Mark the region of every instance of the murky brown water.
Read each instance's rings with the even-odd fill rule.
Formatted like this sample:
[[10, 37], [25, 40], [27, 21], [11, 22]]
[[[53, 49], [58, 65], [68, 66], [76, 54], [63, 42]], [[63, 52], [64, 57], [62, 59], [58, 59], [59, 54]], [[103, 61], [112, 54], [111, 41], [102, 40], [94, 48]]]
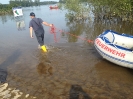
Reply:
[[[81, 38], [88, 38], [86, 39], [94, 40], [96, 36], [103, 32], [104, 30], [108, 29], [112, 29], [116, 31], [124, 33], [133, 34], [132, 28], [132, 24], [127, 22], [122, 24], [118, 23], [107, 24], [97, 23], [93, 23], [93, 20], [85, 23], [77, 22], [70, 23], [65, 21], [65, 12], [60, 10], [49, 10], [49, 6], [40, 6], [42, 7], [24, 8], [24, 17], [25, 29], [20, 31], [17, 28], [16, 24], [17, 24], [12, 15], [1, 16], [0, 31], [0, 67], [3, 70], [2, 73], [7, 81], [7, 83], [0, 85], [0, 99], [62, 99], [133, 99], [133, 90], [132, 92], [133, 84], [133, 70], [126, 68], [118, 66], [103, 59], [97, 52], [93, 46], [93, 44], [89, 44], [84, 40]], [[28, 25], [29, 19], [30, 21], [29, 14], [33, 10], [39, 18], [40, 17], [47, 22], [52, 23], [59, 29], [66, 31], [63, 33], [57, 32], [56, 35], [49, 33], [49, 28], [45, 26], [45, 43], [49, 48], [49, 53], [44, 53], [37, 48], [38, 42], [37, 44], [36, 38], [30, 40]], [[82, 37], [80, 38], [73, 36], [67, 33], [68, 32], [74, 34], [74, 35]]]

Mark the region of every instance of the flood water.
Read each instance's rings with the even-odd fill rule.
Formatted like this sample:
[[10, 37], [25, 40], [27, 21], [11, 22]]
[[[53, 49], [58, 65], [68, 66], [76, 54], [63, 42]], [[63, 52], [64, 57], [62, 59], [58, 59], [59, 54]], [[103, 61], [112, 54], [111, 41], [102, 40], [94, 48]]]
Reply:
[[[66, 11], [62, 10], [50, 10], [48, 5], [44, 6], [23, 8], [24, 19], [16, 22], [14, 19], [13, 15], [6, 15], [0, 16], [0, 73], [3, 83], [6, 79], [6, 83], [0, 85], [0, 99], [133, 99], [133, 70], [116, 65], [105, 60], [98, 54], [93, 45], [93, 43], [89, 43], [85, 40], [93, 40], [102, 32], [107, 29], [111, 29], [122, 33], [133, 34], [132, 23], [127, 22], [119, 23], [115, 22], [110, 24], [106, 23], [94, 22], [92, 14], [91, 20], [84, 22], [80, 22], [76, 21], [74, 22], [70, 22], [66, 21], [65, 16]], [[33, 40], [30, 38], [29, 29], [28, 27], [30, 19], [29, 14], [31, 12], [35, 12], [36, 16], [41, 18], [46, 22], [54, 24], [57, 30], [56, 34], [50, 34], [50, 28], [44, 25], [45, 33], [45, 43], [48, 47], [49, 50], [48, 53], [44, 53], [38, 48], [38, 44], [35, 35]]]

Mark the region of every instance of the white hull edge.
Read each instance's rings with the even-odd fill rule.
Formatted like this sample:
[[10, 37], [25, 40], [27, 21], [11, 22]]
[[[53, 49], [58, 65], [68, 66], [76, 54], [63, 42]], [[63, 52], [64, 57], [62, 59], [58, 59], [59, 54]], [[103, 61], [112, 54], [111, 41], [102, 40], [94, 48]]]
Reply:
[[[125, 50], [124, 51], [120, 49], [118, 49], [109, 45], [106, 44], [102, 39], [98, 38], [97, 38], [94, 43], [94, 45], [96, 49], [101, 56], [107, 60], [120, 66], [127, 67], [128, 68], [132, 68], [133, 70], [133, 53]], [[119, 55], [118, 55], [116, 51], [119, 51]], [[111, 48], [110, 52], [109, 50], [108, 52], [109, 48]], [[98, 40], [100, 41], [98, 42], [97, 39]], [[98, 43], [101, 42], [101, 43], [102, 44]], [[107, 48], [105, 48], [106, 45]], [[104, 48], [103, 46], [104, 44]], [[112, 49], [112, 53], [111, 51]], [[123, 56], [122, 54], [123, 52]]]

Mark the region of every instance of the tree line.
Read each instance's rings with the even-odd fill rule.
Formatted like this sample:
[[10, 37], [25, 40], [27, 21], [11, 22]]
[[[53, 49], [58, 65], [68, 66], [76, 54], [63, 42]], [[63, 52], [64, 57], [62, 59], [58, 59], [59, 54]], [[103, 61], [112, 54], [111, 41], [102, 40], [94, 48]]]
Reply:
[[5, 14], [12, 13], [12, 8], [15, 7], [21, 6], [24, 7], [37, 6], [43, 5], [54, 4], [58, 2], [52, 1], [48, 1], [40, 2], [40, 0], [34, 0], [34, 2], [31, 0], [10, 0], [9, 3], [10, 4], [0, 4], [0, 15]]

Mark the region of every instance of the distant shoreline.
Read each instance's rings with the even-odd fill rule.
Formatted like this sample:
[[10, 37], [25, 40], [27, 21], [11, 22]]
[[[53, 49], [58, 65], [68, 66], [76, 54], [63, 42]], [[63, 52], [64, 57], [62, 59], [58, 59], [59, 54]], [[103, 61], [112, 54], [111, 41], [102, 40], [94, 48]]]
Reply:
[[59, 2], [51, 1], [37, 2], [21, 1], [22, 2], [18, 1], [10, 1], [9, 4], [0, 4], [0, 15], [8, 14], [12, 12], [12, 8], [15, 7], [21, 6], [22, 7], [29, 7], [34, 6], [47, 5], [52, 4], [56, 4]]

